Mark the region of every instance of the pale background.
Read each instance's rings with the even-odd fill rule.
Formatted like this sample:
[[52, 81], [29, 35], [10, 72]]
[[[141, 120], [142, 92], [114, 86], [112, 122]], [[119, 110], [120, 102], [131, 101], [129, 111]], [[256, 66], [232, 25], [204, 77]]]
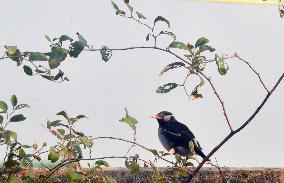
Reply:
[[[38, 77], [30, 77], [25, 74], [20, 67], [8, 60], [1, 60], [0, 70], [1, 86], [1, 94], [0, 99], [8, 101], [11, 94], [17, 94], [20, 103], [29, 103], [32, 107], [23, 111], [28, 120], [20, 124], [12, 124], [11, 128], [17, 131], [21, 141], [28, 143], [47, 141], [50, 145], [56, 141], [41, 124], [45, 125], [47, 119], [53, 120], [58, 119], [55, 114], [61, 110], [65, 110], [71, 115], [85, 114], [90, 119], [83, 120], [77, 126], [87, 134], [94, 136], [111, 136], [127, 138], [131, 138], [132, 132], [127, 126], [117, 121], [124, 115], [124, 107], [128, 106], [129, 112], [139, 120], [137, 136], [137, 141], [148, 147], [162, 149], [157, 136], [157, 123], [148, 117], [164, 109], [173, 112], [178, 120], [186, 124], [195, 134], [207, 153], [223, 139], [229, 132], [219, 104], [208, 83], [201, 90], [205, 98], [188, 103], [182, 87], [164, 95], [156, 94], [155, 90], [158, 86], [168, 82], [182, 82], [185, 73], [180, 70], [169, 72], [162, 77], [158, 76], [162, 68], [169, 63], [177, 61], [173, 56], [154, 50], [133, 50], [125, 52], [115, 51], [109, 63], [104, 63], [101, 59], [99, 53], [84, 52], [75, 60], [68, 58], [61, 66], [62, 70], [66, 73], [71, 81], [58, 84], [46, 81]], [[171, 31], [175, 32], [179, 40], [194, 43], [197, 38], [205, 35], [210, 41], [210, 45], [216, 48], [218, 53], [238, 54], [252, 64], [261, 75], [270, 89], [284, 70], [283, 38], [284, 32], [284, 20], [279, 18], [277, 7], [271, 6], [201, 3], [197, 1], [183, 0], [132, 0], [131, 5], [135, 7], [148, 18], [146, 22], [151, 23], [157, 15], [165, 16], [171, 23], [172, 27]], [[72, 37], [76, 37], [76, 32], [80, 32], [89, 42], [97, 47], [104, 45], [111, 47], [120, 48], [132, 46], [151, 45], [145, 41], [147, 30], [142, 26], [130, 20], [115, 16], [115, 11], [108, 0], [62, 1], [52, 0], [48, 1], [38, 0], [14, 1], [1, 1], [0, 12], [0, 37], [1, 53], [5, 52], [3, 45], [17, 45], [21, 50], [40, 51], [47, 51], [49, 47], [44, 34], [54, 37], [66, 34]], [[284, 142], [283, 138], [284, 126], [284, 87], [283, 82], [265, 106], [248, 127], [234, 137], [214, 155], [221, 166], [254, 167], [284, 167]], [[229, 74], [225, 77], [219, 76], [214, 63], [205, 72], [211, 76], [225, 102], [233, 127], [236, 128], [248, 118], [260, 103], [265, 96], [265, 92], [255, 76], [246, 65], [231, 59]], [[95, 143], [94, 150], [96, 156], [122, 155], [130, 145], [115, 141], [102, 140]], [[137, 148], [130, 153], [138, 153], [145, 159], [151, 159], [152, 155]], [[112, 166], [122, 166], [125, 164], [120, 160], [110, 161]], [[116, 1], [120, 7], [126, 8], [121, 1]], [[169, 42], [163, 41], [160, 45], [165, 45]]]

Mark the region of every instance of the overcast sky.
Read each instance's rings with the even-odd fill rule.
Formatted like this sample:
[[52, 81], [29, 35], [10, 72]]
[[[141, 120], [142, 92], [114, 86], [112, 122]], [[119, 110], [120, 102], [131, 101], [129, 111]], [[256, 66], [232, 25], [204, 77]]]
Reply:
[[[54, 120], [58, 118], [55, 114], [63, 109], [72, 116], [84, 114], [90, 118], [81, 121], [77, 127], [92, 136], [113, 136], [131, 139], [132, 132], [129, 127], [117, 121], [124, 115], [124, 107], [128, 107], [130, 114], [138, 119], [137, 141], [151, 148], [163, 149], [157, 137], [158, 124], [148, 117], [165, 109], [174, 113], [177, 119], [185, 124], [193, 131], [206, 153], [210, 152], [229, 132], [219, 104], [208, 83], [199, 91], [204, 95], [204, 99], [188, 102], [182, 88], [178, 88], [168, 94], [161, 95], [154, 93], [157, 87], [168, 82], [182, 82], [185, 72], [181, 70], [171, 71], [160, 77], [159, 73], [167, 64], [177, 61], [173, 56], [154, 50], [132, 50], [128, 51], [115, 51], [109, 63], [104, 63], [98, 53], [84, 52], [76, 60], [68, 59], [60, 66], [71, 81], [59, 84], [53, 83], [38, 77], [29, 77], [14, 63], [8, 60], [0, 60], [1, 93], [0, 99], [8, 101], [12, 94], [17, 94], [19, 102], [31, 104], [31, 108], [22, 111], [27, 118], [26, 122], [11, 125], [12, 130], [17, 131], [21, 141], [28, 143], [47, 141], [51, 146], [56, 140], [41, 124], [46, 124], [47, 119]], [[194, 43], [197, 38], [204, 36], [210, 40], [210, 45], [216, 48], [216, 52], [230, 54], [237, 52], [241, 57], [250, 62], [261, 75], [270, 89], [284, 70], [283, 38], [284, 32], [284, 20], [279, 18], [277, 7], [273, 6], [226, 4], [203, 3], [189, 0], [132, 0], [130, 4], [147, 17], [146, 22], [151, 24], [157, 15], [165, 16], [171, 23], [171, 29], [177, 36], [177, 40]], [[52, 38], [64, 34], [75, 38], [78, 31], [95, 47], [106, 45], [112, 48], [122, 48], [132, 46], [149, 46], [153, 44], [145, 41], [147, 30], [142, 26], [130, 20], [116, 16], [113, 8], [108, 0], [95, 0], [75, 1], [65, 0], [57, 1], [53, 0], [47, 1], [39, 0], [15, 1], [1, 1], [0, 14], [1, 27], [0, 32], [0, 53], [4, 52], [4, 45], [17, 45], [19, 49], [33, 51], [48, 51], [49, 46], [44, 37], [46, 33]], [[220, 166], [273, 167], [284, 167], [284, 148], [283, 134], [284, 130], [284, 84], [282, 83], [250, 125], [234, 137], [212, 157], [216, 157]], [[266, 94], [256, 76], [242, 63], [235, 60], [229, 60], [230, 69], [227, 76], [219, 76], [214, 63], [205, 71], [211, 78], [224, 100], [228, 114], [234, 128], [239, 127], [252, 113], [260, 103]], [[124, 154], [129, 145], [119, 142], [102, 140], [95, 142], [94, 151], [96, 156]], [[137, 148], [130, 153], [139, 153], [145, 159], [151, 159], [152, 155]], [[113, 166], [124, 166], [123, 161], [111, 161]], [[170, 40], [157, 42], [162, 47], [168, 44]], [[190, 82], [187, 87], [194, 88], [194, 82]], [[125, 8], [122, 2], [117, 0], [118, 5]]]

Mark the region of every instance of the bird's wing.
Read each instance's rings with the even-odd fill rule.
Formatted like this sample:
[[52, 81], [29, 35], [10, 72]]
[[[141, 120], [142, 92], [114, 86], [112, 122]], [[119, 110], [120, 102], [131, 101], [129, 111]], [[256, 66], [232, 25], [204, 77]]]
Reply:
[[178, 144], [182, 145], [187, 143], [195, 138], [194, 134], [189, 130], [187, 126], [181, 123], [177, 122], [169, 122], [167, 128], [164, 128], [163, 131], [164, 135], [165, 134], [167, 138], [177, 143]]

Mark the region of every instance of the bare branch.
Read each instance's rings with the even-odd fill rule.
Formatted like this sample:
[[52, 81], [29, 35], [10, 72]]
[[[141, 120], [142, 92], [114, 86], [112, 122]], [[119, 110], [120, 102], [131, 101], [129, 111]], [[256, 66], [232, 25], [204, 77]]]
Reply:
[[252, 67], [250, 63], [241, 58], [236, 52], [234, 55], [234, 57], [235, 57], [249, 66], [249, 67], [257, 76], [262, 85], [267, 92], [268, 94], [269, 92], [269, 90], [268, 89], [261, 78], [259, 73]]
[[227, 141], [244, 128], [250, 123], [262, 108], [267, 101], [283, 79], [284, 77], [284, 72], [279, 78], [278, 80], [271, 91], [268, 92], [268, 93], [261, 103], [257, 108], [253, 114], [237, 129], [228, 134], [216, 147], [212, 150], [194, 170], [190, 176], [189, 175], [188, 181], [190, 182], [191, 180], [196, 174], [204, 164], [205, 162], [209, 160], [209, 158], [223, 146]]

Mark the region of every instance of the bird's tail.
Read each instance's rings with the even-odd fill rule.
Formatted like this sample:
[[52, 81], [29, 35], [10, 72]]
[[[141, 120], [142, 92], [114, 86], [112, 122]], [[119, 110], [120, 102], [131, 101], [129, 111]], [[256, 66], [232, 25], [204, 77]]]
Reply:
[[204, 159], [206, 156], [199, 147], [195, 147], [195, 153], [200, 156]]

